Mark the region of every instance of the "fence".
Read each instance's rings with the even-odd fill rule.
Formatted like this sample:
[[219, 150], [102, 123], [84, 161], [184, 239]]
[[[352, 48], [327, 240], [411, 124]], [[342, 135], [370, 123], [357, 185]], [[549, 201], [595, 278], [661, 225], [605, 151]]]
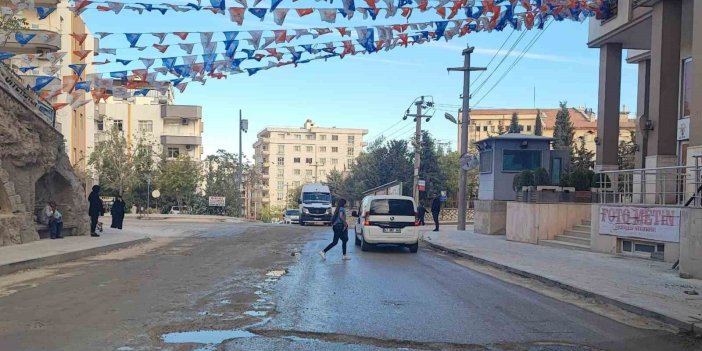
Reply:
[[689, 166], [677, 166], [642, 169], [607, 171], [600, 172], [604, 176], [597, 176], [599, 188], [597, 194], [600, 203], [660, 205], [694, 207], [702, 207], [702, 155], [693, 156], [695, 165]]

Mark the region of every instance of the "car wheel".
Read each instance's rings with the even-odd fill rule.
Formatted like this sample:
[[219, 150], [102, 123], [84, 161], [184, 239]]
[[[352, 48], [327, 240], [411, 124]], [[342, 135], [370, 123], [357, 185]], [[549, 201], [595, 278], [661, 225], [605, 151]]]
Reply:
[[362, 236], [361, 243], [361, 250], [365, 252], [370, 250], [371, 246], [371, 244], [367, 243], [363, 237]]
[[418, 245], [419, 247], [418, 243], [414, 243], [416, 244], [409, 245], [408, 247], [411, 253], [417, 253], [418, 251]]
[[354, 234], [355, 242], [355, 246], [359, 246], [361, 245], [361, 241], [356, 234]]

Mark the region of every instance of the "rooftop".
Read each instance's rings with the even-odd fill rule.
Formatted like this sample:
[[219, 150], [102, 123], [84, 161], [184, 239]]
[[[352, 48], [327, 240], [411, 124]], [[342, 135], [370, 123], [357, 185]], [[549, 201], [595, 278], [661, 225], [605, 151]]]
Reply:
[[[471, 117], [485, 116], [496, 117], [503, 117], [508, 122], [514, 112], [521, 116], [530, 116], [530, 118], [534, 118], [539, 110], [544, 118], [544, 129], [553, 129], [555, 125], [556, 117], [561, 108], [546, 109], [474, 109], [470, 112]], [[572, 107], [568, 109], [571, 121], [575, 129], [592, 129], [594, 132], [597, 128], [597, 119], [595, 115], [589, 115], [582, 110]], [[636, 128], [636, 119], [629, 118], [624, 113], [620, 117], [620, 128]]]

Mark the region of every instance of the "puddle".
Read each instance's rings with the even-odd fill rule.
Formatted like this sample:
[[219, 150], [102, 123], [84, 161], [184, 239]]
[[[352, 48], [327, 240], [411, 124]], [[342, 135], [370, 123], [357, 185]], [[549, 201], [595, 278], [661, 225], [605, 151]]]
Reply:
[[259, 295], [264, 295], [265, 293], [263, 291], [259, 290], [257, 291], [256, 291], [253, 293], [257, 295], [261, 296]]
[[276, 278], [268, 278], [264, 280], [267, 282], [275, 282], [279, 280]]
[[206, 311], [201, 311], [203, 312], [199, 312], [198, 315], [205, 316], [221, 317], [225, 315], [222, 313], [213, 313]]
[[162, 340], [166, 343], [174, 343], [178, 344], [183, 343], [214, 344], [220, 344], [224, 341], [229, 339], [248, 338], [254, 337], [257, 335], [245, 330], [202, 330], [200, 331], [179, 332], [169, 333], [162, 335]]
[[266, 311], [247, 311], [242, 313], [245, 315], [255, 317], [261, 317], [266, 316], [268, 312]]
[[286, 274], [286, 270], [274, 270], [267, 273], [266, 272], [266, 276], [273, 277], [280, 277]]
[[225, 300], [221, 300], [220, 303], [223, 304], [231, 304], [231, 301], [228, 299], [223, 299]]
[[320, 341], [318, 339], [306, 338], [295, 336], [284, 336], [283, 339], [292, 340], [290, 341], [299, 342], [308, 342], [306, 343], [312, 342], [316, 342]]

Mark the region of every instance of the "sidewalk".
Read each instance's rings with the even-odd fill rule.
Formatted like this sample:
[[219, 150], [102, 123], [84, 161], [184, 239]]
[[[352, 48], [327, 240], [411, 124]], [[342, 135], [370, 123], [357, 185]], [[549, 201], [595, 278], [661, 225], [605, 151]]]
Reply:
[[[424, 241], [431, 247], [450, 252], [469, 259], [554, 285], [614, 305], [631, 312], [657, 319], [685, 330], [693, 330], [696, 324], [702, 323], [702, 280], [678, 278], [678, 271], [670, 269], [673, 264], [599, 253], [578, 251], [507, 241], [504, 236], [494, 236], [473, 233], [473, 226], [468, 226], [466, 232], [458, 232], [454, 226], [446, 226], [439, 232], [424, 232]], [[694, 290], [701, 295], [689, 295], [684, 292]]]
[[110, 251], [119, 249], [149, 241], [150, 239], [144, 235], [134, 232], [124, 231], [117, 233], [105, 233], [101, 237], [79, 236], [69, 236], [59, 240], [45, 239], [25, 244], [0, 247], [0, 276], [16, 272], [22, 270], [36, 268], [42, 266], [65, 262]]

